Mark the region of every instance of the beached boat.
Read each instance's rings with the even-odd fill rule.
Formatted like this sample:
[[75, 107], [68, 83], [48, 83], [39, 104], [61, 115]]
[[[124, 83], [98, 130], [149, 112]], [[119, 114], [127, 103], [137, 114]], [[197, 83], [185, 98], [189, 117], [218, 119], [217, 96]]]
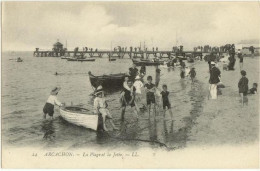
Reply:
[[60, 114], [62, 118], [70, 123], [71, 123], [78, 126], [83, 126], [83, 127], [91, 129], [96, 131], [97, 130], [98, 122], [98, 115], [92, 114], [93, 112], [87, 109], [74, 106], [67, 106], [69, 107], [64, 107], [60, 108]]
[[144, 66], [142, 65], [146, 66], [150, 66], [163, 65], [164, 63], [164, 61], [139, 61], [132, 59], [133, 63], [137, 66]]
[[108, 75], [94, 76], [91, 72], [87, 73], [89, 74], [90, 82], [93, 87], [96, 88], [100, 85], [102, 85], [103, 88], [107, 90], [114, 89], [122, 88], [124, 80], [124, 79], [126, 75], [125, 73], [113, 74]]

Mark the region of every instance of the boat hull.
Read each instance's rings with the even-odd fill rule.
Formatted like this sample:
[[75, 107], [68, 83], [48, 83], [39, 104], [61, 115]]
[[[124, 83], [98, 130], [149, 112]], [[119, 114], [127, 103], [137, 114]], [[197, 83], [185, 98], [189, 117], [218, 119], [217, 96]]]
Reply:
[[125, 79], [126, 74], [119, 74], [96, 76], [92, 75], [89, 71], [89, 77], [91, 85], [96, 88], [100, 85], [102, 85], [103, 89], [108, 90], [115, 90], [123, 87], [124, 77]]
[[164, 61], [153, 62], [151, 61], [141, 61], [133, 60], [133, 63], [137, 66], [144, 66], [142, 65], [147, 66], [152, 66], [163, 65]]
[[96, 60], [94, 59], [83, 59], [71, 58], [67, 58], [67, 61], [72, 61], [85, 62], [93, 62]]
[[[91, 112], [86, 109], [85, 108], [86, 112], [71, 110], [71, 108], [76, 108], [78, 107], [63, 107], [65, 108], [60, 108], [60, 114], [62, 118], [68, 122], [78, 126], [82, 126], [86, 128], [91, 129], [95, 131], [97, 131], [98, 123], [98, 115], [90, 114]], [[77, 108], [79, 109], [83, 109], [84, 108]]]

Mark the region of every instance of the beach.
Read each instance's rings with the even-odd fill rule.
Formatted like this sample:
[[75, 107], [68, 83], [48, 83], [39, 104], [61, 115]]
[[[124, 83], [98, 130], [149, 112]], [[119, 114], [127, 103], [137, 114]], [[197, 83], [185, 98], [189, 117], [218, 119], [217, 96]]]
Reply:
[[[237, 61], [234, 71], [223, 71], [220, 64], [221, 80], [226, 87], [222, 89], [222, 93], [217, 100], [208, 100], [209, 75], [207, 61], [195, 61], [195, 63], [185, 63], [190, 67], [194, 66], [197, 73], [196, 80], [193, 84], [189, 77], [180, 80], [180, 68], [171, 69], [161, 68], [161, 80], [159, 85], [160, 89], [163, 84], [167, 84], [173, 113], [173, 121], [171, 121], [168, 112], [164, 121], [162, 110], [155, 117], [148, 118], [147, 112], [141, 112], [138, 123], [128, 107], [125, 116], [125, 122], [120, 121], [120, 115], [119, 92], [107, 93], [106, 98], [112, 100], [108, 105], [116, 126], [121, 129], [117, 131], [110, 131], [106, 134], [97, 135], [94, 131], [68, 123], [59, 116], [59, 109], [55, 108], [54, 120], [42, 120], [42, 109], [53, 87], [58, 86], [62, 88], [58, 96], [59, 100], [69, 105], [73, 103], [75, 105], [79, 104], [88, 109], [93, 110], [93, 99], [90, 95], [93, 91], [89, 82], [88, 71], [97, 74], [127, 72], [132, 63], [131, 59], [121, 59], [114, 62], [108, 62], [107, 58], [97, 60], [93, 63], [70, 63], [59, 58], [34, 58], [31, 53], [23, 53], [24, 63], [18, 63], [8, 60], [12, 56], [3, 55], [2, 84], [2, 135], [3, 143], [7, 149], [17, 147], [34, 147], [40, 149], [79, 149], [88, 147], [110, 149], [122, 148], [129, 149], [140, 149], [147, 146], [152, 149], [163, 149], [172, 150], [204, 145], [210, 146], [240, 144], [250, 144], [259, 142], [259, 92], [255, 95], [248, 95], [248, 105], [241, 107], [237, 84], [240, 78], [239, 64]], [[254, 82], [259, 83], [259, 57], [246, 57], [244, 61], [244, 70], [246, 70], [250, 89]], [[155, 66], [147, 67], [147, 75], [155, 76]], [[55, 76], [56, 71], [59, 75]]]

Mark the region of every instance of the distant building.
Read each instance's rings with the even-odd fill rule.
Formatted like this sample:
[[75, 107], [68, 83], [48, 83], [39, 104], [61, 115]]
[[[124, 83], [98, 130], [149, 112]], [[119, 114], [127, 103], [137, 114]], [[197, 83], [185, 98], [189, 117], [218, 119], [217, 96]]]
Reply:
[[58, 41], [53, 45], [53, 49], [55, 52], [59, 52], [63, 51], [63, 44]]

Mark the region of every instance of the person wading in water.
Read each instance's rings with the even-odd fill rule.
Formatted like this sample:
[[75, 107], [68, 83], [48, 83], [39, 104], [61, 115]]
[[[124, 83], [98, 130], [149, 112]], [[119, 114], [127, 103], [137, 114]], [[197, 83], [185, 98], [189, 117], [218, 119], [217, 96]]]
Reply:
[[61, 88], [57, 87], [55, 87], [51, 92], [49, 97], [48, 98], [46, 103], [43, 109], [43, 114], [44, 112], [43, 118], [46, 119], [46, 115], [48, 114], [49, 115], [51, 119], [53, 119], [54, 109], [54, 105], [58, 105], [60, 107], [64, 105], [59, 101], [58, 101], [57, 97], [58, 93]]

